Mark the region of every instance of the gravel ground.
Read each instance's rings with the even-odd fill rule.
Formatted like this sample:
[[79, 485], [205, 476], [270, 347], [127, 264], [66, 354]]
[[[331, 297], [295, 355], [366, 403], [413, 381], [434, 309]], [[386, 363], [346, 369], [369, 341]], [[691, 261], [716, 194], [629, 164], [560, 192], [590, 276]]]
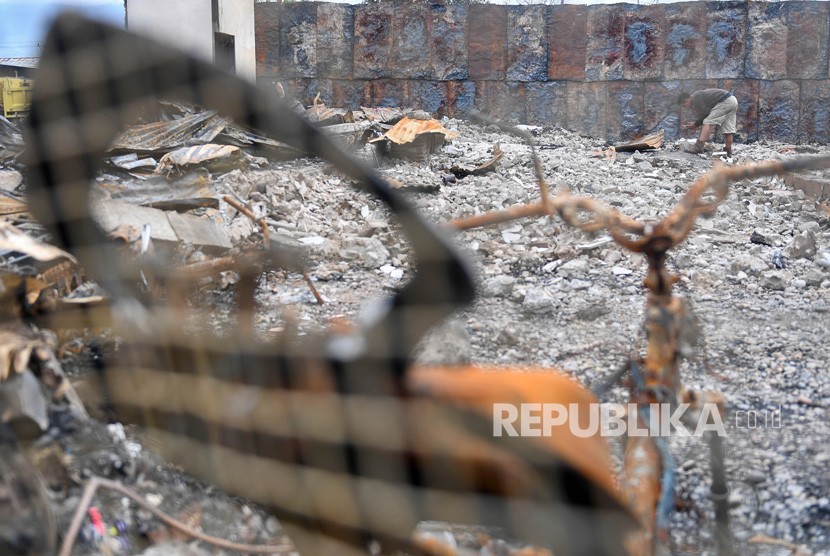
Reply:
[[[830, 555], [830, 336], [830, 212], [774, 177], [736, 183], [714, 217], [700, 222], [685, 244], [671, 253], [668, 266], [683, 277], [677, 291], [690, 300], [700, 323], [696, 353], [683, 367], [687, 388], [722, 391], [728, 401], [727, 469], [730, 481], [733, 530], [741, 554], [793, 554], [793, 549], [747, 542], [757, 534], [802, 546], [803, 553]], [[556, 218], [536, 218], [456, 234], [477, 271], [481, 297], [424, 341], [418, 360], [433, 363], [531, 364], [562, 369], [589, 386], [598, 384], [621, 365], [641, 338], [645, 261], [614, 246], [602, 233], [592, 236], [573, 230]], [[303, 159], [213, 179], [220, 193], [253, 185], [249, 202], [266, 217], [275, 231], [306, 246], [309, 272], [327, 303], [318, 307], [298, 274], [270, 273], [260, 281], [258, 326], [265, 338], [281, 327], [288, 307], [303, 329], [315, 329], [337, 316], [353, 317], [367, 301], [403, 284], [412, 272], [405, 243], [379, 203], [359, 193], [322, 161]], [[692, 182], [712, 166], [713, 157], [686, 154], [673, 144], [649, 153], [619, 154], [614, 162], [589, 155], [603, 144], [562, 130], [537, 129], [543, 167], [550, 184], [566, 184], [574, 193], [593, 196], [638, 219], [658, 219], [676, 204]], [[406, 185], [439, 185], [448, 167], [459, 164], [476, 165], [490, 159], [495, 142], [505, 154], [495, 174], [467, 177], [431, 193], [406, 193], [430, 220], [438, 222], [538, 200], [528, 146], [503, 132], [451, 119], [443, 123], [461, 136], [424, 162], [380, 161], [382, 173]], [[673, 514], [671, 548], [674, 554], [713, 554], [713, 512], [709, 498], [708, 450], [700, 438], [672, 438], [671, 445], [679, 466], [676, 496], [685, 503]], [[253, 506], [210, 492], [210, 508], [202, 507], [203, 521], [217, 523], [214, 532], [252, 541], [279, 538], [278, 528]], [[171, 490], [165, 497], [184, 500], [204, 486], [160, 465], [138, 445], [115, 468], [141, 460], [145, 474], [125, 472], [151, 482], [144, 492]], [[761, 143], [736, 146], [736, 163], [818, 152], [830, 152], [830, 148]], [[234, 293], [217, 290], [205, 295], [214, 308], [211, 326], [227, 327]], [[98, 462], [87, 453], [77, 456], [78, 472], [113, 473], [113, 462]], [[133, 438], [90, 424], [91, 430], [124, 449]], [[241, 217], [224, 224], [238, 236], [257, 232]], [[60, 527], [77, 501], [77, 489], [61, 503]], [[751, 429], [740, 411], [755, 410], [758, 423]], [[200, 554], [204, 548], [189, 546], [165, 553]], [[607, 399], [624, 402], [623, 389], [615, 389]], [[367, 150], [361, 155], [376, 161], [376, 153]], [[91, 553], [81, 544], [75, 554]]]

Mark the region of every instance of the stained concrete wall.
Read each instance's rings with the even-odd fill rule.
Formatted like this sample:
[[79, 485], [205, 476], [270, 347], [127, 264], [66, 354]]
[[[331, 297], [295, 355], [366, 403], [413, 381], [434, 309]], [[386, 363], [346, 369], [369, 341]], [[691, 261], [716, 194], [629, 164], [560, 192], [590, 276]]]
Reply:
[[828, 72], [828, 2], [695, 2], [642, 6], [628, 4], [538, 6], [406, 4], [257, 3], [255, 7], [257, 74], [260, 81], [279, 81], [304, 99], [318, 94], [330, 106], [411, 106], [454, 117], [473, 106], [497, 117], [533, 124], [553, 124], [611, 140], [626, 139], [661, 127], [670, 139], [678, 137], [680, 123], [693, 119], [675, 104], [678, 93], [708, 87], [733, 89], [739, 101], [739, 132], [745, 140], [776, 139], [789, 142], [830, 141], [830, 76]]

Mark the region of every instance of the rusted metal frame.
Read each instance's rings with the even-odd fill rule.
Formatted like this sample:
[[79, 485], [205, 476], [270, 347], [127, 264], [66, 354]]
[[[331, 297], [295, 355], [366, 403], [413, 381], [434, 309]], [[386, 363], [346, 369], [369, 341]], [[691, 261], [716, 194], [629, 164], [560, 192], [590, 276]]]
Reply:
[[[463, 229], [497, 223], [530, 216], [547, 216], [557, 212], [566, 223], [590, 233], [606, 229], [617, 244], [631, 251], [645, 254], [650, 265], [644, 284], [649, 291], [647, 301], [647, 350], [645, 360], [645, 377], [639, 387], [635, 379], [632, 396], [640, 406], [639, 416], [647, 421], [648, 404], [654, 400], [656, 389], [662, 386], [669, 392], [673, 407], [684, 393], [679, 371], [679, 345], [684, 308], [680, 299], [672, 295], [672, 287], [679, 279], [669, 273], [665, 264], [666, 252], [687, 238], [699, 216], [711, 216], [727, 195], [729, 182], [775, 174], [791, 169], [830, 167], [830, 156], [732, 167], [718, 167], [697, 179], [675, 209], [660, 221], [652, 224], [640, 223], [593, 199], [572, 196], [565, 188], [551, 200], [531, 138], [526, 137], [531, 143], [534, 166], [542, 201], [450, 222], [456, 229]], [[631, 548], [634, 553], [652, 554], [655, 541], [667, 542], [674, 491], [674, 463], [665, 438], [634, 439], [625, 456], [626, 488], [636, 514], [642, 519], [645, 530], [640, 538], [633, 539]], [[720, 554], [733, 554], [729, 525], [723, 442], [719, 437], [710, 440], [713, 498], [716, 508], [716, 532]], [[710, 192], [714, 194], [713, 200], [703, 201], [703, 196]], [[581, 219], [579, 211], [590, 213], [591, 217]]]
[[241, 202], [228, 195], [223, 196], [223, 200], [251, 220], [255, 224], [259, 226], [262, 232], [263, 238], [263, 243], [266, 248], [270, 244], [270, 232], [267, 224], [264, 218], [257, 218], [251, 209]]
[[727, 484], [725, 466], [725, 451], [723, 439], [716, 433], [709, 431], [707, 435], [710, 451], [710, 471], [712, 475], [712, 484], [710, 488], [710, 497], [712, 498], [715, 510], [715, 534], [719, 556], [730, 556], [734, 554], [729, 516], [729, 505], [728, 500], [730, 491]]
[[[660, 501], [661, 485], [659, 479], [662, 474], [662, 460], [657, 446], [649, 436], [626, 436], [623, 463], [623, 475], [622, 488], [635, 515], [640, 521], [641, 529], [628, 537], [625, 544], [628, 554], [639, 556], [652, 554], [654, 545], [654, 531], [653, 526], [656, 511]], [[632, 397], [638, 399], [646, 393], [646, 384], [639, 362], [631, 360], [629, 364]], [[638, 409], [636, 415], [638, 424], [648, 423], [648, 417], [644, 417]]]

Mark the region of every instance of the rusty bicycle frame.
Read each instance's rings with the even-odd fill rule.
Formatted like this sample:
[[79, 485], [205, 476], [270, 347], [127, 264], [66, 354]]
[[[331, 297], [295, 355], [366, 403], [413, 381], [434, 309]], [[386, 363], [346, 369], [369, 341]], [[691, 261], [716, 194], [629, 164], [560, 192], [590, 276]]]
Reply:
[[[645, 311], [646, 350], [644, 356], [638, 356], [613, 378], [614, 383], [628, 373], [629, 400], [638, 406], [638, 423], [647, 426], [653, 404], [671, 404], [673, 410], [680, 403], [687, 403], [691, 411], [684, 414], [684, 422], [694, 422], [700, 417], [703, 404], [715, 404], [722, 418], [725, 413], [724, 397], [718, 392], [698, 392], [686, 389], [681, 380], [681, 343], [686, 306], [682, 298], [674, 294], [673, 287], [680, 279], [666, 268], [667, 251], [685, 242], [698, 217], [711, 217], [728, 194], [729, 183], [803, 169], [830, 167], [830, 156], [774, 161], [737, 166], [719, 166], [695, 180], [677, 206], [660, 221], [651, 223], [637, 221], [592, 198], [574, 196], [564, 187], [551, 196], [532, 135], [479, 114], [473, 114], [473, 118], [484, 121], [520, 137], [529, 145], [540, 194], [539, 202], [513, 206], [503, 210], [453, 220], [448, 224], [459, 231], [529, 217], [558, 216], [570, 225], [587, 232], [608, 231], [616, 244], [631, 252], [643, 254], [649, 266], [643, 283], [647, 291]], [[670, 516], [674, 503], [674, 462], [665, 436], [627, 436], [623, 468], [623, 489], [634, 513], [641, 521], [644, 530], [629, 537], [626, 548], [631, 555], [655, 554], [659, 545], [668, 541]], [[724, 445], [721, 437], [709, 431], [706, 435], [710, 448], [710, 468], [712, 475], [710, 494], [715, 506], [716, 537], [719, 554], [734, 555], [728, 517], [728, 490], [724, 462]]]

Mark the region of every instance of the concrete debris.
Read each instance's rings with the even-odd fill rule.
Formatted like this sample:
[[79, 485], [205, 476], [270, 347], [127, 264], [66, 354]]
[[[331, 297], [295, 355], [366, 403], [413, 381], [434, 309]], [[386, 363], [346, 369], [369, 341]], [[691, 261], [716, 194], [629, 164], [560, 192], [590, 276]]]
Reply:
[[805, 231], [793, 237], [784, 250], [784, 254], [791, 259], [813, 258], [817, 251], [817, 247], [815, 234], [810, 231]]
[[103, 230], [111, 231], [123, 226], [129, 226], [139, 229], [149, 226], [151, 238], [157, 244], [173, 247], [185, 243], [209, 252], [221, 252], [231, 248], [232, 244], [225, 234], [210, 220], [191, 215], [168, 212], [153, 208], [142, 207], [119, 201], [109, 200], [98, 200], [93, 203], [95, 217]]
[[13, 192], [20, 186], [23, 180], [22, 175], [18, 171], [10, 169], [0, 169], [0, 191]]
[[792, 276], [788, 272], [779, 270], [770, 270], [762, 273], [760, 282], [761, 286], [768, 289], [781, 291], [785, 290]]
[[[820, 415], [830, 404], [830, 378], [825, 371], [830, 339], [825, 322], [830, 283], [830, 218], [811, 200], [792, 191], [779, 179], [736, 182], [720, 209], [671, 254], [669, 264], [700, 315], [708, 357], [717, 373], [692, 372], [690, 381], [724, 390], [735, 411], [782, 407], [792, 418], [785, 427], [754, 435], [730, 426], [729, 460], [757, 463], [765, 480], [754, 486], [765, 521], [756, 521], [754, 506], [746, 504], [733, 508], [737, 528], [830, 547], [825, 526], [804, 516], [830, 512], [822, 449], [830, 442], [830, 428]], [[213, 268], [216, 290], [244, 281], [233, 267], [235, 250], [253, 234], [259, 244], [261, 221], [270, 232], [270, 241], [297, 247], [327, 305], [318, 305], [302, 279], [287, 272], [263, 272], [256, 291], [257, 302], [268, 309], [255, 324], [262, 332], [285, 325], [273, 307], [295, 310], [297, 325], [304, 334], [332, 315], [355, 315], [365, 299], [378, 296], [412, 277], [410, 250], [379, 203], [354, 190], [348, 181], [319, 160], [260, 161], [257, 169], [242, 155], [233, 171], [199, 162], [182, 176], [147, 175], [151, 160], [164, 159], [154, 151], [136, 150], [115, 155], [97, 187], [110, 197], [97, 201], [96, 217], [104, 231], [130, 224], [134, 241], [147, 223], [155, 246], [182, 251], [194, 274]], [[552, 218], [532, 218], [490, 230], [460, 231], [457, 238], [480, 268], [481, 296], [478, 303], [422, 345], [422, 361], [556, 365], [570, 371], [583, 383], [597, 383], [623, 360], [637, 342], [642, 311], [644, 260], [612, 245], [610, 238], [574, 231]], [[454, 135], [453, 143], [433, 151], [426, 163], [370, 157], [382, 174], [397, 181], [423, 213], [437, 224], [539, 200], [527, 146], [494, 126], [484, 127], [446, 118], [437, 123]], [[564, 183], [576, 194], [593, 196], [639, 220], [655, 221], [665, 215], [712, 160], [683, 153], [675, 143], [642, 155], [613, 149], [607, 158], [591, 158], [589, 152], [604, 149], [602, 142], [559, 129], [530, 129], [539, 143], [556, 147], [539, 151], [550, 183]], [[316, 104], [305, 113], [328, 126], [329, 132], [360, 149], [373, 131], [382, 132], [405, 111], [389, 109], [337, 110]], [[672, 448], [684, 463], [677, 490], [692, 507], [707, 508], [706, 464], [691, 445], [682, 442]], [[711, 541], [695, 521], [674, 527], [672, 542], [696, 553], [711, 549]], [[260, 152], [255, 132], [234, 132], [228, 123], [213, 146], [234, 140], [239, 151]], [[779, 144], [740, 145], [739, 161], [780, 158]], [[223, 316], [233, 309], [222, 300], [205, 326], [224, 330]], [[243, 202], [257, 221], [253, 225], [245, 215], [217, 199], [227, 194]], [[0, 215], [11, 214], [14, 197], [0, 197]], [[208, 207], [186, 204], [195, 198], [212, 201]], [[436, 532], [450, 544], [463, 536]], [[181, 215], [148, 207], [162, 207], [189, 212]], [[218, 119], [202, 118], [211, 133]], [[182, 169], [170, 156], [165, 169]], [[753, 496], [753, 491], [737, 484], [740, 495]], [[417, 128], [430, 120], [411, 118]], [[803, 397], [822, 407], [797, 402]], [[119, 456], [124, 464], [139, 458]]]
[[495, 171], [499, 162], [502, 158], [504, 153], [498, 144], [494, 144], [492, 148], [492, 158], [474, 167], [455, 165], [449, 168], [449, 172], [457, 179], [461, 179], [468, 176], [474, 176], [483, 175]]

